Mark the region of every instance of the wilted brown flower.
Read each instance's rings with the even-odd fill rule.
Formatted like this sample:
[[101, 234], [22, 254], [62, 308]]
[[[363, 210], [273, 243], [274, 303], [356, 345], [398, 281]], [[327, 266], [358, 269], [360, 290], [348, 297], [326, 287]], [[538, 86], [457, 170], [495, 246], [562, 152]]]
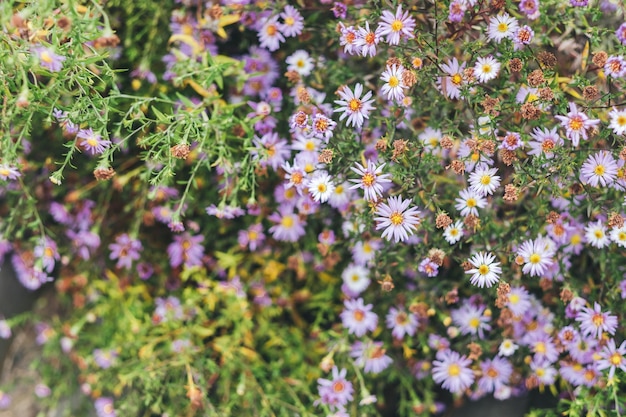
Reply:
[[185, 143], [183, 143], [172, 146], [170, 150], [171, 154], [174, 158], [183, 159], [187, 159], [190, 153], [190, 148], [189, 144]]
[[538, 60], [544, 65], [547, 67], [551, 68], [555, 66], [557, 64], [557, 60], [556, 56], [552, 53], [547, 51], [541, 51], [537, 56]]
[[115, 176], [116, 172], [110, 167], [97, 167], [93, 172], [95, 178], [99, 181], [108, 180]]
[[530, 86], [535, 87], [536, 87], [545, 82], [543, 71], [539, 69], [536, 69], [529, 74], [527, 79]]
[[604, 51], [599, 51], [595, 53], [594, 52], [592, 59], [593, 64], [594, 64], [599, 67], [604, 67], [608, 58], [608, 54]]
[[516, 73], [521, 71], [523, 67], [523, 65], [522, 61], [518, 58], [514, 58], [509, 61], [509, 67], [511, 71]]
[[436, 220], [436, 227], [442, 229], [448, 227], [451, 223], [452, 225], [452, 219], [445, 213], [441, 213], [437, 215]]

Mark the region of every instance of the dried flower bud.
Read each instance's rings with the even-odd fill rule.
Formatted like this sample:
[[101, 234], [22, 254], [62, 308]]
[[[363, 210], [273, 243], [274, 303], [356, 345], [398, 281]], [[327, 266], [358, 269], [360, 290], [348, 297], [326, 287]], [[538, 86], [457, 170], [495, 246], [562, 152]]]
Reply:
[[539, 285], [543, 291], [547, 291], [551, 289], [553, 286], [553, 281], [549, 279], [545, 278], [543, 278], [539, 281]]
[[468, 359], [473, 360], [477, 360], [482, 354], [482, 348], [477, 343], [473, 342], [472, 342], [467, 345], [467, 347], [469, 351]]
[[393, 290], [395, 286], [393, 282], [392, 277], [388, 274], [386, 274], [382, 281], [378, 279], [378, 282], [381, 286], [381, 290], [385, 292], [389, 292]]
[[222, 8], [219, 4], [215, 4], [210, 8], [209, 12], [209, 16], [214, 20], [218, 20], [223, 14], [223, 12]]
[[291, 70], [284, 73], [285, 76], [290, 83], [296, 84], [301, 81], [300, 75], [297, 71], [293, 70]]
[[468, 261], [463, 261], [465, 262], [462, 262], [461, 266], [464, 271], [467, 271], [475, 267]]
[[392, 66], [394, 65], [398, 67], [402, 66], [402, 63], [400, 59], [396, 57], [392, 57], [388, 59], [387, 58], [386, 65], [388, 66]]
[[172, 146], [170, 150], [172, 157], [180, 159], [187, 159], [190, 153], [190, 148], [189, 144], [185, 143], [183, 143]]
[[489, 156], [493, 155], [495, 151], [496, 145], [495, 141], [489, 140], [479, 141], [478, 150]]
[[454, 141], [453, 140], [450, 136], [446, 135], [444, 135], [440, 141], [440, 144], [443, 149], [452, 149], [454, 145]]
[[544, 75], [542, 70], [538, 69], [536, 69], [529, 74], [527, 79], [530, 86], [535, 87], [536, 87], [544, 83], [545, 81]]
[[546, 222], [549, 224], [553, 224], [557, 222], [560, 218], [560, 214], [558, 212], [554, 211], [550, 211], [546, 217]]
[[624, 217], [622, 217], [619, 213], [613, 212], [609, 215], [608, 221], [607, 223], [609, 227], [614, 228], [621, 228], [624, 224]]
[[453, 160], [450, 165], [445, 169], [447, 169], [451, 167], [454, 171], [457, 174], [462, 176], [465, 171], [465, 165], [462, 161], [458, 160]]
[[472, 214], [468, 214], [465, 218], [464, 220], [464, 224], [466, 225], [468, 229], [475, 231], [480, 227], [480, 219]]
[[565, 303], [569, 303], [574, 297], [574, 293], [568, 288], [563, 288], [560, 293], [560, 299]]
[[297, 89], [297, 98], [303, 103], [309, 103], [311, 98], [309, 93], [305, 86], [299, 86]]
[[403, 73], [403, 83], [409, 88], [413, 86], [417, 81], [417, 77], [415, 73], [413, 71], [405, 70]]
[[470, 68], [465, 68], [463, 71], [463, 80], [468, 83], [472, 83], [476, 81], [474, 67], [468, 67]]
[[552, 53], [547, 51], [542, 51], [537, 56], [540, 62], [547, 67], [551, 68], [555, 66], [557, 64], [557, 60], [556, 56]]
[[453, 289], [448, 292], [445, 296], [445, 300], [448, 305], [454, 304], [458, 302], [459, 300], [458, 292], [458, 288], [454, 287]]
[[541, 114], [541, 110], [532, 103], [529, 102], [524, 104], [521, 107], [521, 114], [523, 119], [530, 120], [538, 119]]
[[508, 283], [504, 282], [500, 282], [497, 289], [497, 293], [496, 306], [501, 309], [505, 307], [509, 300], [508, 297], [509, 292], [510, 294], [510, 286]]
[[592, 59], [593, 64], [594, 64], [599, 67], [604, 67], [608, 58], [608, 54], [604, 51], [599, 51], [595, 53], [594, 52]]
[[440, 266], [442, 266], [445, 258], [445, 253], [443, 250], [436, 248], [431, 248], [428, 253], [428, 257], [431, 261]]
[[582, 92], [583, 94], [583, 98], [588, 101], [591, 101], [598, 97], [598, 87], [589, 85], [584, 87]]
[[113, 48], [119, 45], [120, 41], [119, 37], [114, 34], [110, 34], [112, 35], [105, 35], [98, 38], [93, 43], [95, 48], [107, 48], [105, 47]]
[[60, 16], [56, 23], [59, 28], [67, 32], [71, 29], [72, 22], [70, 18], [66, 16]]
[[378, 139], [375, 145], [375, 149], [380, 152], [380, 151], [384, 151], [387, 149], [388, 145], [388, 143], [386, 139], [385, 138], [382, 138]]
[[619, 157], [622, 160], [626, 160], [626, 146], [622, 148], [620, 152]]
[[517, 73], [521, 71], [523, 67], [523, 65], [522, 61], [518, 58], [514, 58], [509, 61], [509, 67], [511, 71], [512, 72]]
[[551, 88], [547, 87], [546, 87], [539, 89], [539, 95], [542, 100], [548, 101], [552, 101], [554, 98], [554, 94]]
[[489, 6], [492, 11], [496, 12], [504, 8], [506, 4], [506, 1], [504, 0], [491, 0], [491, 2]]
[[115, 176], [116, 172], [110, 167], [97, 167], [93, 172], [95, 178], [99, 181], [108, 180]]
[[440, 213], [436, 218], [436, 227], [442, 229], [448, 227], [451, 223], [452, 225], [452, 219], [445, 213]]
[[493, 114], [498, 113], [494, 111], [495, 107], [499, 105], [501, 99], [497, 98], [493, 98], [488, 95], [485, 95], [485, 97], [481, 104], [484, 109], [485, 113], [489, 114]]
[[326, 164], [330, 164], [332, 162], [333, 156], [333, 150], [328, 148], [322, 150], [318, 156], [318, 162]]
[[404, 140], [403, 139], [399, 140], [395, 140], [392, 144], [393, 148], [392, 159], [393, 161], [397, 161], [397, 159], [405, 154], [408, 150], [408, 140]]

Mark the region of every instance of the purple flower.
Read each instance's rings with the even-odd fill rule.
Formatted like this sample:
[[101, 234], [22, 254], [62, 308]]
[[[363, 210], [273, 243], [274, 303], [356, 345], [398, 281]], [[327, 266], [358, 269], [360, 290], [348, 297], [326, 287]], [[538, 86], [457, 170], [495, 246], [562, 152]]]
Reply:
[[179, 320], [184, 317], [184, 313], [179, 299], [173, 296], [169, 296], [165, 299], [161, 298], [157, 298], [155, 301], [156, 307], [152, 318], [153, 322], [158, 323], [165, 322], [171, 320]]
[[263, 232], [263, 228], [262, 224], [259, 223], [251, 225], [247, 230], [240, 230], [238, 236], [238, 242], [241, 247], [249, 247], [250, 251], [255, 251], [260, 244], [262, 244], [265, 239], [265, 236]]
[[616, 368], [618, 368], [626, 372], [626, 359], [623, 357], [626, 353], [626, 341], [623, 341], [619, 347], [616, 347], [615, 339], [610, 339], [607, 344], [603, 349], [601, 353], [601, 358], [597, 364], [597, 369], [600, 370], [609, 369], [609, 379], [613, 379]]
[[118, 356], [118, 352], [114, 349], [103, 350], [101, 349], [96, 349], [93, 351], [94, 361], [101, 369], [107, 369], [111, 367], [114, 363]]
[[508, 360], [502, 358], [496, 357], [494, 358], [485, 360], [480, 363], [480, 367], [482, 371], [482, 376], [478, 382], [478, 388], [486, 392], [490, 393], [505, 385], [507, 385], [514, 369]]
[[5, 180], [15, 180], [21, 176], [21, 174], [18, 169], [14, 166], [6, 164], [0, 164], [0, 179]]
[[340, 2], [335, 2], [331, 10], [332, 10], [334, 17], [343, 20], [346, 18], [347, 7], [344, 3]]
[[626, 60], [620, 55], [615, 56], [609, 56], [604, 66], [604, 70], [607, 76], [611, 76], [617, 78], [624, 77], [626, 74]]
[[581, 181], [589, 184], [594, 187], [605, 187], [613, 183], [617, 177], [618, 171], [618, 166], [616, 161], [610, 153], [606, 151], [602, 151], [592, 155], [590, 155], [582, 166], [580, 175]]
[[138, 260], [140, 257], [140, 252], [143, 248], [141, 243], [139, 240], [130, 238], [126, 233], [116, 236], [116, 242], [109, 245], [109, 249], [111, 253], [109, 257], [112, 260], [118, 259], [117, 260], [116, 268], [123, 268], [130, 269], [134, 260]]
[[595, 119], [590, 119], [585, 113], [579, 112], [575, 103], [571, 102], [569, 104], [570, 112], [568, 112], [566, 116], [561, 116], [559, 115], [555, 116], [561, 123], [561, 124], [566, 130], [566, 137], [571, 140], [574, 147], [577, 147], [581, 138], [586, 140], [588, 139], [587, 130], [599, 124], [601, 120]]
[[146, 262], [140, 262], [137, 266], [137, 272], [140, 279], [145, 280], [149, 279], [153, 274], [154, 273], [154, 269], [151, 264], [150, 264]]
[[453, 393], [461, 393], [473, 383], [475, 377], [473, 372], [469, 367], [471, 360], [454, 351], [448, 350], [437, 353], [438, 360], [433, 361], [432, 377], [435, 382], [442, 385], [443, 388], [448, 390]]
[[622, 45], [626, 45], [626, 22], [623, 22], [616, 31], [616, 36], [618, 39], [622, 44]]
[[255, 148], [251, 150], [251, 154], [254, 156], [254, 160], [258, 161], [262, 167], [269, 166], [276, 170], [289, 158], [291, 153], [287, 141], [279, 137], [277, 133], [271, 132], [263, 135], [261, 138], [255, 137], [253, 141]]
[[412, 336], [415, 334], [418, 325], [418, 321], [415, 315], [411, 313], [407, 313], [403, 308], [399, 308], [391, 307], [386, 317], [386, 321], [387, 327], [392, 329], [392, 336], [397, 339], [403, 339], [405, 335]]
[[12, 333], [11, 329], [7, 321], [3, 318], [1, 318], [0, 321], [0, 338], [4, 339], [8, 339], [11, 337]]
[[58, 55], [48, 48], [41, 46], [33, 48], [36, 54], [42, 67], [46, 68], [52, 72], [57, 72], [61, 70], [63, 65], [63, 61], [67, 60], [65, 56]]
[[365, 342], [358, 341], [353, 344], [350, 354], [355, 360], [355, 364], [358, 366], [362, 366], [365, 372], [376, 374], [381, 372], [394, 362], [388, 355], [387, 356], [382, 342], [369, 341]]
[[11, 404], [12, 400], [10, 396], [2, 391], [0, 389], [0, 410], [5, 410], [9, 408]]
[[51, 239], [46, 236], [43, 241], [35, 247], [34, 251], [34, 255], [41, 260], [43, 271], [50, 273], [52, 272], [55, 266], [55, 262], [59, 260], [60, 256], [58, 252], [56, 243]]
[[305, 234], [304, 226], [307, 224], [301, 220], [298, 215], [293, 212], [293, 208], [287, 207], [279, 207], [279, 211], [269, 216], [269, 220], [276, 224], [269, 229], [275, 239], [281, 241], [295, 242]]
[[94, 404], [98, 417], [116, 417], [114, 406], [113, 399], [108, 397], [102, 397], [95, 400]]
[[77, 138], [84, 139], [78, 144], [81, 146], [88, 152], [93, 155], [102, 153], [111, 145], [111, 141], [103, 139], [99, 134], [94, 133], [90, 127], [89, 129], [81, 129], [77, 134]]
[[608, 312], [602, 312], [601, 307], [596, 301], [594, 304], [594, 308], [584, 307], [578, 313], [576, 317], [576, 321], [580, 322], [580, 327], [583, 335], [590, 335], [600, 340], [603, 332], [607, 332], [611, 335], [614, 335], [618, 325], [617, 316], [612, 315]]
[[332, 379], [326, 379], [320, 378], [317, 380], [318, 384], [318, 391], [321, 398], [321, 402], [333, 408], [345, 406], [348, 402], [353, 400], [353, 396], [354, 390], [351, 382], [347, 381], [346, 378], [347, 370], [343, 368], [340, 372], [336, 366], [332, 370]]
[[192, 236], [187, 232], [183, 234], [174, 236], [174, 241], [168, 246], [167, 250], [170, 260], [170, 265], [174, 268], [184, 264], [184, 267], [188, 268], [202, 265], [202, 259], [204, 255], [204, 247], [200, 244], [204, 241], [204, 236]]
[[373, 331], [376, 329], [378, 322], [378, 316], [372, 310], [373, 306], [372, 304], [364, 305], [362, 297], [355, 300], [345, 300], [344, 303], [345, 308], [340, 315], [342, 322], [344, 328], [348, 329], [348, 332], [358, 337], [362, 337], [368, 331]]
[[73, 248], [76, 254], [79, 255], [82, 259], [87, 260], [91, 258], [91, 253], [99, 247], [101, 242], [100, 237], [96, 234], [90, 231], [86, 230], [82, 230], [77, 232], [73, 230], [66, 230], [66, 236], [71, 239]]

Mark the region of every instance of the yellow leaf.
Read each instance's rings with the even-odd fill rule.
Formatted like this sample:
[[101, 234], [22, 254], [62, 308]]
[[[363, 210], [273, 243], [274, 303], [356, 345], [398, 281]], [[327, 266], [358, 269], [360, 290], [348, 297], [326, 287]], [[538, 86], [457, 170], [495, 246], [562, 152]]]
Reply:
[[254, 351], [253, 350], [246, 347], [240, 347], [240, 351], [245, 357], [249, 359], [254, 360], [258, 358], [258, 354]]
[[233, 24], [239, 21], [241, 17], [241, 15], [237, 14], [231, 14], [227, 15], [222, 15], [219, 20], [219, 24], [218, 24], [220, 28], [223, 27]]
[[583, 71], [586, 69], [588, 57], [589, 55], [590, 45], [589, 41], [587, 41], [583, 50], [582, 55], [582, 59], [581, 66]]
[[192, 47], [193, 53], [194, 55], [200, 53], [204, 50], [201, 46], [192, 36], [183, 34], [175, 34], [170, 37], [168, 43], [172, 43], [178, 41], [182, 42]]
[[194, 333], [199, 336], [204, 338], [205, 337], [209, 337], [213, 335], [215, 333], [215, 329], [213, 328], [197, 327], [199, 328], [194, 328]]
[[405, 358], [408, 359], [412, 358], [413, 356], [416, 352], [416, 350], [412, 349], [407, 345], [403, 343], [402, 348], [403, 346], [403, 353]]

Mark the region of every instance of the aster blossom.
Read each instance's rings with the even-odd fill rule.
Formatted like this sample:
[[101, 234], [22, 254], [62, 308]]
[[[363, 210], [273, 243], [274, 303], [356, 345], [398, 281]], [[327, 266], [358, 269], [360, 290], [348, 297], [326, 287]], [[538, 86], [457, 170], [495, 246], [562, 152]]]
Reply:
[[356, 183], [349, 188], [352, 189], [363, 189], [365, 201], [375, 201], [382, 197], [383, 189], [383, 184], [391, 182], [391, 174], [385, 173], [382, 172], [386, 164], [384, 163], [377, 167], [373, 161], [368, 160], [367, 164], [367, 168], [357, 162], [354, 164], [357, 166], [350, 169], [362, 178], [352, 179], [348, 181]]
[[519, 27], [518, 20], [506, 13], [502, 13], [497, 16], [490, 18], [487, 33], [489, 39], [499, 43], [504, 39], [511, 39]]
[[361, 128], [364, 122], [364, 119], [369, 119], [369, 113], [375, 108], [371, 105], [374, 101], [370, 90], [362, 98], [361, 96], [363, 92], [363, 85], [358, 82], [355, 86], [354, 92], [347, 87], [342, 88], [339, 92], [339, 95], [343, 100], [335, 100], [335, 103], [341, 106], [333, 111], [336, 112], [343, 112], [340, 117], [340, 120], [344, 120], [347, 116], [347, 126], [353, 126], [357, 128]]
[[597, 369], [600, 370], [609, 369], [609, 375], [608, 373], [609, 380], [613, 378], [616, 369], [618, 368], [625, 372], [626, 372], [626, 358], [623, 357], [626, 355], [626, 341], [622, 342], [618, 348], [616, 345], [615, 340], [611, 338], [605, 346], [600, 354], [601, 359], [597, 363]]
[[610, 123], [609, 126], [613, 131], [617, 135], [622, 135], [626, 134], [626, 109], [619, 110], [614, 107], [611, 112], [609, 112]]
[[601, 339], [603, 332], [607, 332], [611, 335], [614, 335], [618, 325], [617, 316], [612, 315], [608, 312], [602, 312], [600, 304], [595, 302], [593, 308], [584, 306], [578, 313], [575, 320], [579, 322], [581, 331], [583, 335], [589, 335], [597, 339]]
[[617, 177], [618, 169], [617, 161], [614, 158], [608, 151], [602, 151], [589, 156], [581, 168], [580, 176], [581, 180], [595, 187], [603, 186], [604, 187], [613, 183]]
[[497, 259], [492, 253], [478, 252], [471, 257], [468, 261], [473, 267], [464, 273], [473, 275], [469, 278], [471, 283], [481, 288], [484, 287], [490, 287], [499, 281], [499, 275], [502, 271], [500, 266], [500, 262], [493, 262]]
[[409, 208], [411, 200], [403, 200], [401, 196], [392, 197], [387, 198], [387, 203], [381, 203], [376, 210], [377, 217], [375, 219], [378, 223], [376, 227], [377, 230], [384, 229], [381, 237], [385, 238], [390, 241], [393, 239], [396, 242], [407, 240], [410, 234], [413, 234], [420, 222], [419, 216], [420, 212], [417, 208], [413, 207]]
[[458, 352], [447, 350], [438, 354], [437, 359], [433, 361], [432, 375], [433, 379], [436, 383], [441, 384], [443, 388], [448, 390], [453, 393], [460, 393], [471, 386], [474, 381], [474, 373], [469, 367], [472, 361], [465, 356], [461, 356]]
[[465, 63], [461, 63], [455, 58], [453, 58], [442, 65], [442, 69], [447, 75], [438, 78], [438, 84], [443, 95], [451, 99], [457, 99], [461, 98], [461, 88], [465, 83], [463, 76], [463, 72], [465, 68]]
[[386, 36], [386, 42], [391, 45], [397, 45], [400, 43], [400, 39], [406, 39], [404, 40], [415, 38], [413, 33], [416, 23], [413, 17], [410, 16], [408, 11], [403, 11], [401, 5], [399, 5], [396, 11], [395, 15], [391, 12], [387, 10], [383, 11], [380, 22], [376, 31], [380, 36]]
[[275, 51], [279, 49], [280, 43], [285, 42], [285, 38], [281, 32], [282, 25], [278, 22], [278, 16], [274, 16], [268, 18], [262, 26], [258, 33], [258, 37], [260, 42], [260, 47], [266, 48], [270, 51]]
[[374, 57], [377, 53], [377, 46], [380, 41], [380, 35], [377, 31], [370, 29], [369, 22], [365, 22], [365, 28], [359, 27], [358, 30], [358, 36], [355, 43], [356, 47], [360, 49], [360, 52], [363, 57]]
[[311, 195], [316, 202], [326, 202], [335, 189], [335, 186], [332, 181], [332, 177], [326, 172], [320, 171], [315, 174], [312, 179], [309, 180], [308, 185], [308, 190]]
[[388, 65], [386, 69], [381, 75], [381, 79], [386, 83], [382, 86], [381, 91], [390, 100], [401, 101], [405, 95], [403, 90], [406, 86], [403, 80], [404, 68], [402, 65]]
[[534, 240], [525, 241], [518, 250], [519, 263], [523, 263], [522, 271], [533, 276], [539, 276], [545, 273], [550, 266], [554, 263], [553, 256], [555, 255], [553, 243], [545, 238], [540, 237]]
[[578, 146], [581, 138], [587, 140], [588, 138], [587, 130], [599, 124], [601, 120], [595, 119], [590, 119], [585, 113], [578, 111], [576, 104], [571, 101], [569, 105], [570, 111], [564, 116], [559, 115], [555, 116], [561, 123], [561, 124], [566, 130], [566, 137], [571, 140], [574, 147]]
[[21, 176], [21, 174], [17, 168], [15, 166], [7, 164], [0, 164], [0, 179], [5, 180], [15, 180]]
[[500, 70], [501, 64], [492, 56], [488, 56], [486, 57], [479, 57], [474, 67], [474, 74], [480, 82], [484, 83], [493, 79], [496, 78]]
[[497, 168], [491, 168], [485, 164], [480, 164], [470, 175], [469, 180], [471, 189], [482, 196], [492, 195], [500, 184], [500, 176], [496, 175], [497, 171]]
[[100, 135], [96, 133], [90, 128], [88, 129], [82, 129], [76, 134], [77, 138], [82, 139], [79, 143], [86, 151], [93, 155], [102, 153], [111, 145], [111, 141], [103, 139]]
[[346, 379], [347, 370], [342, 368], [341, 372], [335, 365], [332, 370], [332, 379], [326, 379], [320, 378], [317, 380], [318, 384], [318, 391], [323, 403], [333, 407], [341, 406], [345, 406], [348, 402], [353, 400], [353, 396], [354, 390], [351, 382]]

